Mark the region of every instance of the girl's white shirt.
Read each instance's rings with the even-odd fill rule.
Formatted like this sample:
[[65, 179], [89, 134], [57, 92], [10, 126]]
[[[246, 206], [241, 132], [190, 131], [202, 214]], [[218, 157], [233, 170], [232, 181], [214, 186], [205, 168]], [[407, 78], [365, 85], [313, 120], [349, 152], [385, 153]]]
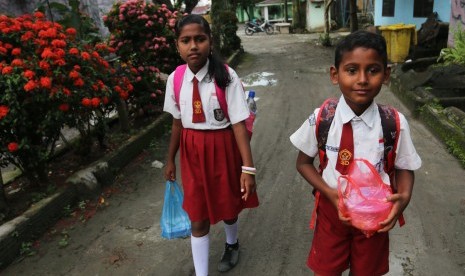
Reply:
[[[366, 159], [375, 166], [381, 177], [384, 183], [389, 185], [389, 177], [384, 171], [383, 159], [384, 153], [383, 133], [381, 123], [381, 118], [376, 104], [374, 101], [361, 116], [356, 116], [355, 114], [347, 104], [343, 96], [341, 96], [329, 132], [326, 147], [326, 152], [328, 159], [328, 163], [323, 173], [322, 177], [331, 188], [337, 188], [337, 180], [340, 174], [335, 168], [337, 162], [339, 146], [342, 133], [342, 128], [343, 124], [351, 120], [354, 138], [354, 157]], [[403, 114], [399, 113], [400, 121], [400, 134], [398, 142], [395, 164], [395, 168], [407, 170], [415, 170], [421, 167], [421, 160], [415, 149], [410, 135], [410, 131], [408, 123]], [[295, 133], [291, 135], [290, 140], [295, 147], [310, 157], [316, 157], [318, 154], [318, 147], [316, 135], [316, 119], [318, 114], [319, 108], [317, 108]]]
[[[164, 106], [163, 110], [171, 114], [176, 119], [181, 119], [184, 128], [207, 130], [223, 129], [230, 125], [244, 120], [249, 117], [249, 112], [242, 84], [237, 74], [232, 68], [228, 67], [228, 71], [231, 77], [231, 82], [227, 87], [225, 92], [230, 122], [226, 118], [222, 119], [221, 110], [217, 96], [214, 82], [208, 77], [208, 69], [209, 61], [206, 63], [195, 75], [187, 65], [182, 84], [179, 99], [179, 109], [175, 100], [173, 86], [174, 76], [174, 72], [169, 75], [166, 86]], [[200, 123], [192, 123], [192, 117], [193, 111], [192, 102], [193, 80], [194, 76], [199, 80], [199, 89], [204, 113], [207, 121]]]

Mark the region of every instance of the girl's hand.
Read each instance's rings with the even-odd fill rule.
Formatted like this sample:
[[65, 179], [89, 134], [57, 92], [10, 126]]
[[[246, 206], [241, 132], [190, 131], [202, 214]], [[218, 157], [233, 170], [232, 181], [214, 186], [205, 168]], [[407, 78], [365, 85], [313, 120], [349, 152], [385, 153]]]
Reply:
[[244, 173], [242, 173], [241, 176], [240, 180], [241, 184], [241, 192], [245, 194], [242, 197], [242, 198], [245, 202], [251, 194], [256, 191], [256, 189], [255, 176], [250, 174]]
[[393, 202], [393, 206], [390, 213], [387, 218], [383, 221], [379, 223], [381, 227], [381, 229], [377, 231], [379, 232], [386, 232], [392, 229], [395, 225], [399, 217], [404, 209], [405, 209], [409, 202], [409, 196], [407, 195], [403, 195], [399, 193], [398, 193], [390, 195], [385, 199], [388, 201]]
[[164, 176], [167, 181], [175, 181], [176, 179], [176, 167], [174, 162], [168, 162], [164, 170]]

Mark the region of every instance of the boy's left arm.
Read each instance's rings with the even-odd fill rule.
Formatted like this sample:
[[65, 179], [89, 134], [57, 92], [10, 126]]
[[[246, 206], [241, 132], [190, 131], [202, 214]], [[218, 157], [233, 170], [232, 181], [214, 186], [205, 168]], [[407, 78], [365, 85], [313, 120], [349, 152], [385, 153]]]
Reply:
[[397, 193], [393, 194], [387, 198], [387, 201], [392, 201], [393, 205], [392, 209], [387, 219], [380, 223], [382, 228], [377, 232], [386, 232], [392, 229], [395, 225], [399, 217], [408, 205], [411, 198], [414, 182], [414, 172], [410, 170], [404, 170], [396, 169], [396, 178], [395, 180], [398, 188]]

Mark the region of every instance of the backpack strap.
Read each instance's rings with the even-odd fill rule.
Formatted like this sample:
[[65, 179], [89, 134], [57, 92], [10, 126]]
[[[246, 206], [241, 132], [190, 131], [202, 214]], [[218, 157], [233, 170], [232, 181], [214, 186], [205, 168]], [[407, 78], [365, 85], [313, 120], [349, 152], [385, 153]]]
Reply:
[[[400, 132], [400, 119], [398, 111], [394, 108], [390, 106], [378, 104], [378, 108], [381, 119], [381, 123], [382, 127], [384, 143], [384, 171], [389, 175], [391, 190], [392, 188], [393, 193], [397, 193], [397, 186], [395, 180], [395, 165], [396, 153]], [[402, 213], [399, 217], [399, 225], [402, 226], [406, 223]]]
[[320, 107], [316, 120], [316, 134], [318, 146], [320, 164], [319, 169], [321, 174], [327, 165], [326, 146], [329, 130], [334, 117], [336, 108], [338, 103], [338, 99], [334, 98], [329, 98], [323, 102], [323, 103]]
[[178, 66], [175, 70], [174, 74], [173, 85], [174, 95], [176, 103], [179, 110], [179, 100], [180, 92], [182, 85], [183, 79], [187, 66], [187, 64], [185, 64]]
[[[175, 69], [173, 81], [173, 87], [175, 100], [179, 110], [179, 105], [180, 93], [185, 72], [187, 68], [187, 64], [184, 64], [179, 66]], [[217, 98], [219, 102], [220, 107], [223, 111], [225, 115], [225, 116], [229, 121], [229, 117], [225, 91], [218, 86], [215, 81], [215, 87]], [[229, 66], [225, 64], [226, 69], [229, 70]]]
[[[326, 154], [326, 144], [330, 127], [334, 117], [336, 108], [338, 103], [338, 99], [334, 98], [327, 98], [320, 107], [316, 120], [315, 130], [318, 144], [319, 158], [320, 163], [319, 168], [319, 173], [322, 174], [327, 165], [328, 161]], [[313, 209], [311, 218], [310, 223], [310, 229], [314, 229], [315, 227], [317, 215], [317, 209], [319, 204], [320, 196], [320, 192], [314, 188], [313, 193], [315, 197], [315, 204]]]

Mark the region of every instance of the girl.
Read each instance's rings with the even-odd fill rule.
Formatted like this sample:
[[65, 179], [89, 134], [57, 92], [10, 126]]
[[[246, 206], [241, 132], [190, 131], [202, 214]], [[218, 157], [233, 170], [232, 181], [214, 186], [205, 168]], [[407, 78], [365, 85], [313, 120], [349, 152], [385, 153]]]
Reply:
[[[189, 215], [192, 229], [191, 242], [194, 265], [197, 276], [208, 275], [209, 235], [210, 225], [223, 220], [226, 236], [225, 250], [217, 269], [222, 272], [230, 270], [237, 264], [239, 252], [237, 219], [241, 209], [258, 207], [258, 199], [256, 193], [255, 172], [249, 140], [244, 121], [249, 115], [242, 85], [235, 71], [226, 67], [219, 59], [212, 55], [212, 41], [210, 25], [202, 16], [190, 14], [180, 19], [175, 25], [176, 45], [181, 57], [188, 65], [184, 74], [181, 89], [177, 100], [173, 90], [174, 72], [169, 76], [167, 81], [164, 111], [171, 113], [173, 117], [172, 130], [165, 174], [166, 180], [174, 180], [176, 176], [175, 155], [180, 148], [180, 161], [184, 198], [183, 207]], [[216, 94], [215, 84], [225, 91], [229, 117], [227, 118], [221, 109]]]

